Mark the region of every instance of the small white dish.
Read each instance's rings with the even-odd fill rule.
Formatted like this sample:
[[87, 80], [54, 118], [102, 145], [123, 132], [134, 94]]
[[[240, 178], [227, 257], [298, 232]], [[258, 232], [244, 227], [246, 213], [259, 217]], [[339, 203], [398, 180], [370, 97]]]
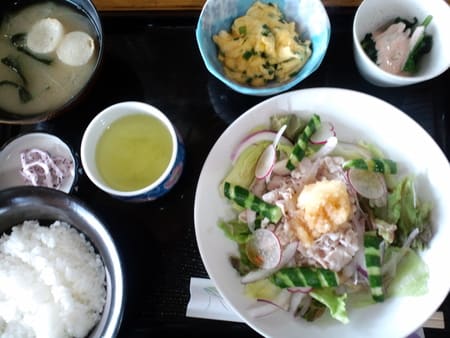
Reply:
[[20, 172], [22, 168], [20, 156], [20, 153], [28, 149], [39, 149], [45, 151], [53, 157], [62, 157], [72, 162], [70, 173], [64, 177], [58, 189], [64, 192], [69, 193], [74, 185], [76, 176], [76, 162], [73, 154], [68, 145], [55, 135], [42, 132], [34, 132], [21, 135], [11, 140], [3, 146], [0, 152], [0, 190], [16, 186], [31, 185], [29, 182], [28, 184]]
[[[444, 0], [364, 0], [358, 8], [354, 18], [353, 27], [353, 46], [355, 62], [360, 74], [369, 82], [380, 87], [395, 87], [411, 85], [435, 78], [449, 69], [450, 65], [450, 46], [447, 41], [450, 30], [450, 8]], [[370, 59], [361, 46], [361, 42], [367, 33], [373, 32], [398, 17], [410, 20], [416, 17], [420, 23], [429, 15], [433, 17], [425, 32], [433, 37], [432, 47], [429, 53], [425, 54], [421, 60], [418, 72], [410, 76], [395, 75], [383, 70]]]

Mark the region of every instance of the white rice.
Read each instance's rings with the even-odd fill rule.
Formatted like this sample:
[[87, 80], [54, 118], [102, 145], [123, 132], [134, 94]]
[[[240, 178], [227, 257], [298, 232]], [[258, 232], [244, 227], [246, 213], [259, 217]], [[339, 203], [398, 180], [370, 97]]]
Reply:
[[84, 235], [64, 222], [57, 221], [48, 227], [39, 225], [38, 221], [26, 221], [22, 224], [14, 227], [10, 235], [3, 235], [0, 240], [0, 337], [29, 338], [46, 338], [85, 337], [100, 318], [106, 300], [105, 271], [102, 261]]

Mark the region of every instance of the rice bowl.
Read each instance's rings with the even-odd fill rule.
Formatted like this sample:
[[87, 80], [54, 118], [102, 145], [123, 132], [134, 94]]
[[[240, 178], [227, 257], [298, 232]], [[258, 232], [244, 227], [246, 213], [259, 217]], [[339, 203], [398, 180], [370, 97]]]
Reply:
[[106, 301], [106, 290], [105, 269], [101, 259], [86, 238], [67, 223], [57, 221], [48, 226], [42, 226], [36, 221], [25, 221], [23, 224], [13, 226], [11, 234], [0, 237], [0, 283], [2, 287], [0, 294], [0, 323], [0, 334], [19, 336], [25, 332], [36, 337], [85, 337], [99, 320]]
[[[27, 271], [27, 275], [39, 277], [42, 293], [37, 293], [39, 301], [52, 299], [44, 296], [49, 295], [50, 285], [57, 285], [50, 294], [68, 308], [71, 303], [66, 301], [71, 296], [67, 288], [60, 287], [69, 285], [72, 279], [82, 290], [94, 286], [84, 282], [85, 274], [96, 270], [95, 266], [99, 267], [99, 257], [104, 266], [104, 275], [86, 279], [91, 281], [104, 279], [105, 292], [103, 296], [98, 294], [99, 298], [106, 297], [103, 307], [97, 322], [86, 334], [85, 338], [112, 338], [117, 336], [120, 328], [125, 305], [124, 288], [124, 279], [119, 252], [105, 224], [82, 202], [73, 196], [51, 188], [28, 186], [23, 186], [0, 190], [0, 236], [11, 235], [12, 227], [28, 220], [38, 220], [41, 225], [48, 226], [58, 220], [68, 224], [86, 239], [80, 239], [76, 233], [77, 239], [83, 243], [89, 242], [98, 256], [91, 261], [93, 265], [86, 269], [75, 264], [76, 268], [59, 270], [54, 268], [54, 262], [65, 264], [68, 256], [70, 261], [77, 256], [77, 250], [68, 251], [49, 249], [56, 244], [50, 240], [43, 240], [42, 244], [30, 255], [28, 251], [23, 251], [20, 256], [35, 260], [34, 268], [42, 270], [19, 269], [19, 272]], [[78, 316], [80, 308], [76, 307], [72, 313], [71, 320]], [[0, 332], [5, 329], [7, 320], [0, 321]], [[44, 327], [52, 324], [47, 321], [39, 320], [40, 324]], [[9, 256], [8, 260], [17, 263], [20, 258]], [[60, 283], [54, 282], [63, 275], [66, 282]], [[72, 262], [80, 262], [85, 265], [83, 257], [79, 257]], [[74, 292], [72, 295], [77, 301], [81, 299]], [[21, 285], [26, 287], [29, 283], [22, 280]], [[8, 298], [0, 297], [0, 303]], [[22, 261], [22, 267], [29, 264]], [[53, 256], [44, 254], [53, 252]], [[87, 291], [82, 293], [93, 295]], [[64, 271], [63, 274], [54, 271]], [[89, 301], [81, 306], [87, 306]], [[46, 307], [49, 311], [52, 306]], [[62, 248], [67, 245], [62, 243]], [[27, 235], [27, 241], [31, 242]], [[32, 304], [31, 301], [24, 304]], [[49, 236], [39, 236], [44, 238]]]

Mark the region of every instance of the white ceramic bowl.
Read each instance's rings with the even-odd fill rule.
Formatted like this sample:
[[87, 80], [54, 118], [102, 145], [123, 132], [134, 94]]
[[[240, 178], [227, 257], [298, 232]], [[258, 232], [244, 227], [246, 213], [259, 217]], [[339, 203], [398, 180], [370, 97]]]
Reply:
[[[113, 196], [126, 201], [135, 202], [148, 201], [153, 200], [165, 194], [175, 185], [182, 173], [184, 162], [184, 146], [181, 137], [177, 132], [175, 128], [167, 117], [158, 109], [146, 103], [133, 101], [127, 101], [118, 103], [108, 107], [99, 113], [90, 123], [86, 129], [82, 138], [80, 155], [83, 168], [90, 179], [97, 187]], [[134, 114], [145, 114], [156, 118], [162, 122], [169, 132], [172, 144], [172, 152], [170, 156], [169, 164], [159, 178], [148, 186], [137, 190], [129, 191], [123, 191], [113, 188], [107, 184], [97, 168], [96, 161], [96, 154], [97, 144], [104, 131], [115, 121], [119, 119]]]
[[[407, 86], [434, 78], [446, 71], [450, 66], [450, 46], [448, 42], [448, 38], [450, 30], [450, 8], [446, 1], [442, 0], [364, 0], [358, 8], [354, 18], [353, 27], [353, 45], [355, 61], [359, 71], [366, 80], [378, 86], [389, 87]], [[427, 34], [433, 35], [433, 43], [431, 51], [423, 56], [420, 62], [419, 72], [411, 76], [394, 75], [381, 69], [369, 58], [362, 48], [360, 43], [366, 34], [374, 31], [397, 17], [401, 17], [406, 19], [411, 20], [415, 17], [421, 22], [428, 15], [433, 15], [432, 21], [426, 29]]]
[[[445, 268], [450, 252], [448, 241], [450, 237], [450, 210], [447, 205], [450, 198], [450, 180], [443, 179], [450, 176], [450, 166], [448, 160], [440, 148], [423, 128], [401, 111], [382, 100], [359, 92], [330, 88], [313, 88], [286, 93], [266, 100], [244, 113], [227, 128], [213, 146], [203, 166], [196, 190], [194, 212], [196, 237], [200, 253], [208, 274], [222, 295], [247, 324], [264, 336], [271, 337], [307, 337], [322, 338], [335, 337], [358, 338], [395, 338], [404, 337], [416, 330], [433, 314], [445, 299], [450, 289], [450, 275]], [[343, 324], [327, 315], [312, 323], [294, 318], [290, 313], [279, 311], [264, 317], [254, 318], [249, 309], [256, 302], [244, 295], [244, 287], [238, 274], [230, 264], [229, 256], [238, 254], [237, 244], [227, 238], [218, 226], [219, 219], [228, 220], [235, 216], [228, 201], [219, 193], [219, 185], [231, 167], [230, 157], [234, 148], [252, 129], [266, 125], [273, 113], [297, 113], [306, 118], [317, 112], [323, 120], [332, 122], [339, 139], [346, 141], [364, 140], [379, 146], [389, 158], [395, 159], [408, 172], [417, 176], [417, 192], [422, 200], [431, 201], [433, 205], [432, 220], [434, 235], [429, 247], [421, 254], [429, 270], [428, 292], [422, 296], [389, 298], [385, 302], [361, 308], [348, 308], [349, 324]]]
[[331, 31], [329, 19], [325, 8], [321, 0], [289, 0], [261, 1], [277, 4], [282, 13], [286, 16], [288, 22], [295, 22], [297, 30], [302, 38], [310, 39], [312, 43], [312, 55], [304, 66], [290, 81], [282, 83], [274, 82], [262, 87], [253, 87], [232, 81], [224, 73], [222, 64], [218, 58], [218, 50], [212, 38], [216, 34], [221, 30], [229, 31], [232, 23], [237, 17], [244, 15], [255, 0], [207, 0], [204, 5], [199, 18], [196, 29], [196, 39], [203, 60], [209, 72], [232, 89], [243, 94], [259, 96], [266, 96], [280, 93], [293, 87], [312, 74], [320, 65], [326, 53], [330, 38]]
[[22, 167], [20, 157], [20, 153], [25, 150], [35, 148], [48, 152], [53, 157], [62, 157], [73, 163], [69, 175], [65, 176], [58, 189], [68, 193], [70, 192], [75, 182], [77, 175], [77, 163], [73, 153], [69, 146], [56, 136], [51, 134], [40, 132], [34, 132], [21, 135], [11, 140], [0, 149], [0, 189], [24, 185], [32, 185], [25, 182], [24, 178], [21, 176], [20, 171]]

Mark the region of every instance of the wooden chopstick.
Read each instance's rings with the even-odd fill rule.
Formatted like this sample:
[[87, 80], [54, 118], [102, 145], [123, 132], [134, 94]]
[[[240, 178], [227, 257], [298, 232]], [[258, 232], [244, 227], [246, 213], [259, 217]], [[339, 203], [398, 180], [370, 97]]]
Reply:
[[443, 312], [439, 311], [433, 314], [423, 325], [424, 328], [444, 329], [445, 329], [445, 323], [444, 316]]

